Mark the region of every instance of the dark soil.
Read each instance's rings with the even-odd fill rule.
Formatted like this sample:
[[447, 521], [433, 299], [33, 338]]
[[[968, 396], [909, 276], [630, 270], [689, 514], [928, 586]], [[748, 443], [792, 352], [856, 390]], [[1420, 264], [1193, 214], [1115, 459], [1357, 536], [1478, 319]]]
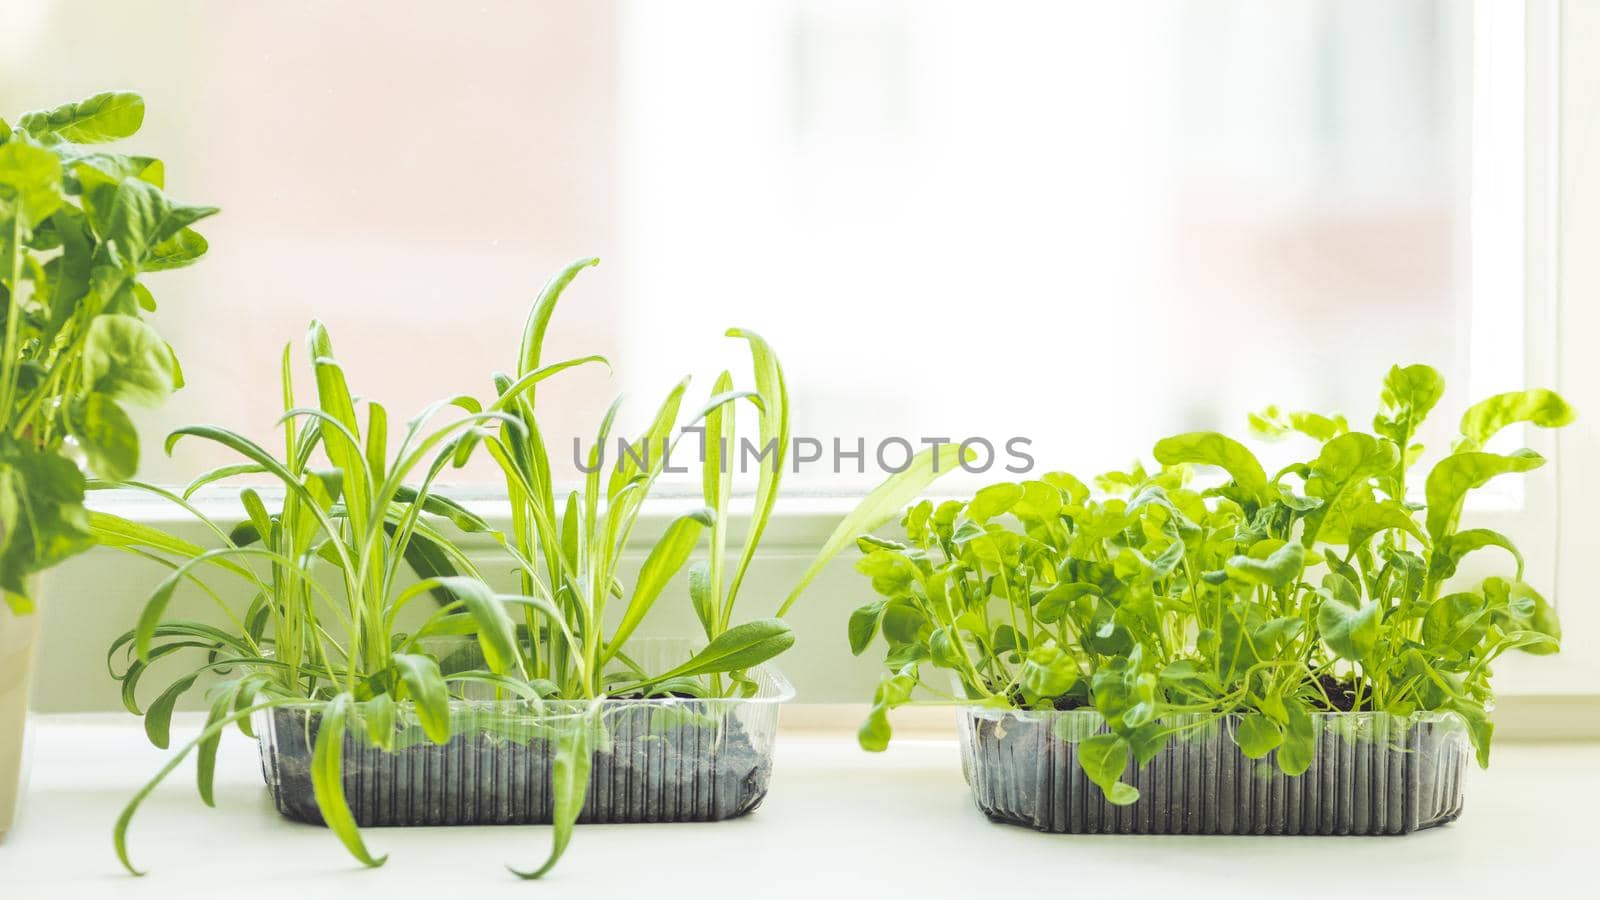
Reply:
[[[1348, 681], [1342, 681], [1328, 674], [1319, 675], [1317, 681], [1327, 696], [1332, 705], [1333, 711], [1346, 712], [1355, 711], [1355, 703], [1356, 697], [1353, 683]], [[1362, 704], [1361, 711], [1371, 711], [1370, 695]]]

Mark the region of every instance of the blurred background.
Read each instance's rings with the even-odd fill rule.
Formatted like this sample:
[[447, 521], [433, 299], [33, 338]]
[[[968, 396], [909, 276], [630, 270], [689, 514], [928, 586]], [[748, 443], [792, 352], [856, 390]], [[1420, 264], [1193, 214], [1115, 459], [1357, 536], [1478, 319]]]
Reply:
[[[163, 410], [145, 417], [145, 479], [176, 483], [223, 459], [196, 443], [165, 459], [158, 439], [177, 424], [212, 421], [267, 439], [278, 415], [277, 356], [314, 315], [328, 324], [357, 392], [383, 400], [397, 419], [450, 392], [488, 393], [492, 371], [512, 368], [524, 312], [543, 280], [569, 258], [594, 254], [604, 261], [577, 281], [555, 317], [546, 359], [602, 352], [615, 370], [567, 373], [539, 398], [557, 447], [590, 433], [617, 391], [631, 397], [624, 418], [641, 422], [678, 377], [693, 372], [697, 399], [724, 366], [749, 380], [743, 345], [721, 335], [732, 324], [764, 333], [786, 363], [796, 432], [824, 441], [1026, 436], [1039, 466], [1088, 473], [1129, 464], [1163, 434], [1211, 426], [1242, 432], [1245, 413], [1269, 403], [1370, 417], [1389, 364], [1428, 361], [1451, 383], [1435, 444], [1471, 395], [1521, 385], [1521, 150], [1498, 155], [1496, 116], [1514, 116], [1506, 146], [1522, 147], [1521, 114], [1494, 104], [1521, 95], [1521, 62], [1500, 59], [1481, 4], [1420, 0], [1157, 3], [733, 2], [270, 2], [6, 0], [0, 7], [0, 110], [8, 117], [114, 87], [143, 92], [147, 126], [132, 147], [166, 158], [170, 193], [225, 210], [203, 227], [212, 253], [201, 265], [150, 281], [191, 384]], [[792, 483], [806, 491], [851, 493], [878, 481], [870, 456], [865, 474], [811, 467]], [[490, 488], [487, 467], [456, 475]]]

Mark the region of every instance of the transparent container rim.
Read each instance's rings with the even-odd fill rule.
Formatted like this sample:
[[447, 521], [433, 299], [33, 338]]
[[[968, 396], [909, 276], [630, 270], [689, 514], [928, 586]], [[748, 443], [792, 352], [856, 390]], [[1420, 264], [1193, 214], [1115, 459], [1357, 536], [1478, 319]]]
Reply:
[[[972, 718], [997, 719], [1009, 717], [1021, 720], [1050, 721], [1065, 719], [1103, 721], [1103, 716], [1097, 710], [1086, 708], [1067, 710], [1034, 710], [965, 703], [956, 705], [961, 714]], [[1358, 711], [1317, 711], [1310, 714], [1312, 721], [1374, 721], [1382, 719], [1397, 720], [1415, 723], [1421, 722], [1464, 721], [1458, 713], [1446, 710], [1419, 711], [1404, 715], [1375, 710]], [[1158, 720], [1167, 720], [1212, 717], [1212, 713], [1174, 713], [1158, 717]], [[1248, 713], [1232, 712], [1216, 717], [1220, 719], [1237, 719]]]

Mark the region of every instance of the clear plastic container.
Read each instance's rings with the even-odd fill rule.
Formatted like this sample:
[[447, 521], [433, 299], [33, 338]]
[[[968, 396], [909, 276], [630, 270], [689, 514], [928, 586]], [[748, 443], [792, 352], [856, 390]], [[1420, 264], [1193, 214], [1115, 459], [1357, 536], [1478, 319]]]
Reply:
[[1175, 726], [1189, 725], [1142, 768], [1130, 764], [1123, 780], [1140, 790], [1140, 799], [1128, 806], [1114, 806], [1084, 774], [1076, 758], [1076, 743], [1106, 729], [1103, 718], [1092, 710], [1030, 711], [966, 707], [960, 712], [963, 770], [979, 808], [993, 820], [1062, 833], [1359, 835], [1402, 834], [1450, 822], [1462, 813], [1462, 775], [1470, 754], [1465, 723], [1452, 714], [1429, 713], [1403, 718], [1381, 713], [1315, 713], [1316, 749], [1310, 768], [1300, 776], [1288, 777], [1277, 767], [1273, 753], [1257, 761], [1244, 756], [1233, 739], [1236, 716], [1205, 723], [1205, 716], [1180, 716], [1165, 720]]
[[[360, 826], [548, 824], [552, 814], [551, 770], [558, 736], [584, 707], [582, 703], [460, 700], [451, 702], [452, 738], [441, 746], [426, 740], [407, 704], [402, 705], [395, 750], [387, 751], [373, 744], [359, 723], [350, 724], [343, 750], [343, 789]], [[713, 821], [741, 816], [758, 807], [768, 789], [780, 704], [793, 697], [793, 689], [778, 671], [762, 665], [747, 673], [760, 687], [755, 697], [731, 699], [672, 698], [604, 701], [588, 790], [579, 823]], [[313, 709], [287, 708], [258, 713], [254, 719], [265, 780], [279, 813], [294, 820], [322, 825], [310, 778], [310, 761], [320, 715]], [[648, 669], [684, 660], [691, 646], [687, 641], [639, 641], [628, 652]]]

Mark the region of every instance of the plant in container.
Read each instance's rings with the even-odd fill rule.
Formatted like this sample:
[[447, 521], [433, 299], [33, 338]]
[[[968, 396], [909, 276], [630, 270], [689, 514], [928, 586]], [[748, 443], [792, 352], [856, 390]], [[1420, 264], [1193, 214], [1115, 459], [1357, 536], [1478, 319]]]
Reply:
[[[647, 432], [607, 468], [600, 463], [618, 405], [606, 414], [583, 483], [559, 505], [534, 406], [538, 385], [561, 371], [604, 360], [592, 356], [542, 364], [542, 338], [556, 302], [587, 259], [552, 278], [529, 315], [515, 376], [499, 376], [492, 403], [455, 397], [412, 419], [397, 451], [389, 453], [386, 411], [369, 403], [365, 433], [325, 332], [313, 324], [309, 341], [319, 400], [315, 408], [295, 406], [287, 349], [283, 367], [285, 444], [281, 460], [237, 434], [205, 425], [178, 430], [168, 443], [191, 435], [228, 445], [245, 460], [203, 475], [181, 493], [135, 485], [184, 506], [206, 524], [219, 548], [209, 549], [109, 515], [94, 515], [96, 537], [172, 567], [132, 629], [110, 649], [128, 708], [139, 714], [138, 689], [153, 664], [174, 653], [201, 657], [142, 710], [150, 739], [165, 747], [174, 703], [210, 673], [225, 675], [210, 687], [211, 709], [202, 730], [129, 804], [116, 826], [116, 848], [127, 866], [126, 827], [142, 799], [191, 752], [197, 751], [201, 797], [208, 803], [220, 734], [234, 723], [259, 739], [265, 777], [279, 811], [293, 819], [327, 824], [360, 861], [376, 865], [358, 830], [367, 825], [552, 823], [555, 840], [544, 864], [516, 874], [538, 878], [559, 860], [577, 822], [718, 819], [747, 812], [764, 796], [778, 703], [790, 694], [784, 679], [760, 665], [793, 643], [789, 628], [777, 618], [733, 624], [732, 607], [776, 497], [788, 427], [781, 367], [763, 341], [749, 334], [758, 390], [734, 391], [726, 373], [698, 416], [708, 434], [732, 437], [731, 403], [746, 401], [759, 411], [761, 437], [775, 448], [759, 478], [750, 532], [735, 564], [724, 559], [731, 480], [721, 441], [708, 440], [704, 508], [670, 522], [628, 591], [620, 579], [620, 563], [651, 486], [666, 466], [686, 385], [675, 386]], [[434, 490], [438, 475], [482, 449], [504, 472], [511, 502], [510, 536]], [[704, 642], [629, 640], [709, 529], [714, 552], [690, 570], [690, 597], [704, 627]], [[284, 496], [276, 514], [253, 487], [239, 491], [248, 519], [231, 530], [207, 519], [189, 502], [196, 489], [238, 475], [273, 477]], [[487, 586], [478, 567], [434, 521], [443, 518], [460, 531], [485, 533], [502, 546], [521, 583], [518, 593], [499, 594]], [[165, 617], [174, 590], [188, 582], [216, 602], [228, 627]], [[231, 605], [217, 575], [243, 585], [250, 599]], [[612, 598], [627, 598], [619, 620], [607, 629], [606, 607]], [[431, 431], [428, 420], [449, 405], [461, 414]]]
[[[1488, 765], [1492, 663], [1507, 651], [1555, 653], [1561, 631], [1552, 607], [1523, 577], [1523, 558], [1508, 535], [1460, 525], [1465, 495], [1499, 475], [1531, 471], [1544, 461], [1530, 450], [1490, 452], [1490, 440], [1509, 425], [1562, 426], [1573, 419], [1572, 409], [1552, 391], [1532, 390], [1495, 396], [1467, 409], [1454, 445], [1412, 490], [1419, 426], [1443, 394], [1443, 381], [1431, 367], [1415, 365], [1389, 371], [1371, 433], [1350, 430], [1344, 418], [1269, 410], [1251, 418], [1258, 434], [1308, 436], [1317, 453], [1269, 475], [1244, 444], [1214, 432], [1176, 435], [1154, 445], [1160, 470], [1109, 473], [1092, 489], [1065, 472], [981, 489], [969, 501], [918, 502], [902, 516], [903, 541], [862, 537], [858, 567], [882, 597], [851, 614], [848, 641], [857, 655], [881, 635], [888, 667], [859, 736], [862, 747], [881, 751], [890, 738], [889, 710], [921, 696], [960, 705], [964, 769], [978, 804], [991, 818], [1056, 832], [1399, 834], [1453, 820], [1461, 811], [1461, 775], [1469, 747]], [[1506, 564], [1500, 574], [1468, 579], [1458, 574], [1464, 556], [1497, 551]], [[1220, 470], [1227, 480], [1204, 488], [1192, 484], [1193, 467]]]
[[[524, 594], [546, 598], [562, 615], [553, 627], [530, 618], [504, 627], [507, 652], [520, 658], [548, 701], [590, 705], [599, 741], [591, 757], [565, 769], [558, 753], [549, 766], [570, 796], [534, 821], [555, 820], [557, 851], [566, 844], [573, 821], [641, 822], [721, 820], [754, 810], [768, 789], [779, 704], [793, 694], [784, 678], [763, 663], [792, 646], [793, 635], [781, 615], [735, 623], [734, 611], [778, 497], [790, 439], [787, 389], [779, 360], [765, 340], [748, 330], [732, 329], [727, 335], [745, 341], [751, 356], [755, 390], [736, 390], [731, 372], [721, 372], [704, 404], [686, 418], [681, 415], [688, 379], [671, 388], [642, 435], [620, 443], [611, 466], [603, 464], [621, 399], [607, 409], [588, 456], [580, 489], [558, 491], [534, 407], [544, 334], [562, 292], [595, 259], [572, 263], [549, 283], [529, 315], [521, 340], [516, 375], [497, 375], [495, 408], [510, 417], [482, 441], [504, 475], [513, 528], [505, 541]], [[702, 506], [668, 521], [629, 588], [620, 580], [620, 565], [653, 487], [687, 435], [698, 447]], [[736, 404], [747, 403], [756, 412], [759, 471], [739, 552], [729, 549], [736, 453], [749, 443], [736, 435]], [[688, 599], [703, 632], [692, 640], [633, 642], [634, 635], [677, 574], [686, 569]], [[927, 483], [921, 469], [898, 476], [912, 496]], [[705, 558], [690, 562], [703, 536], [709, 545]], [[450, 561], [442, 560], [428, 575], [449, 576]]]
[[131, 478], [138, 465], [139, 439], [125, 405], [156, 405], [183, 383], [173, 350], [143, 317], [157, 305], [142, 276], [196, 262], [208, 246], [191, 226], [217, 209], [177, 202], [164, 194], [164, 166], [158, 159], [112, 152], [98, 145], [129, 137], [143, 125], [144, 102], [136, 93], [102, 93], [79, 102], [21, 116], [14, 127], [0, 119], [0, 390], [0, 780], [0, 835], [9, 828], [17, 801], [39, 574], [93, 544], [84, 504], [85, 472], [109, 478]]

